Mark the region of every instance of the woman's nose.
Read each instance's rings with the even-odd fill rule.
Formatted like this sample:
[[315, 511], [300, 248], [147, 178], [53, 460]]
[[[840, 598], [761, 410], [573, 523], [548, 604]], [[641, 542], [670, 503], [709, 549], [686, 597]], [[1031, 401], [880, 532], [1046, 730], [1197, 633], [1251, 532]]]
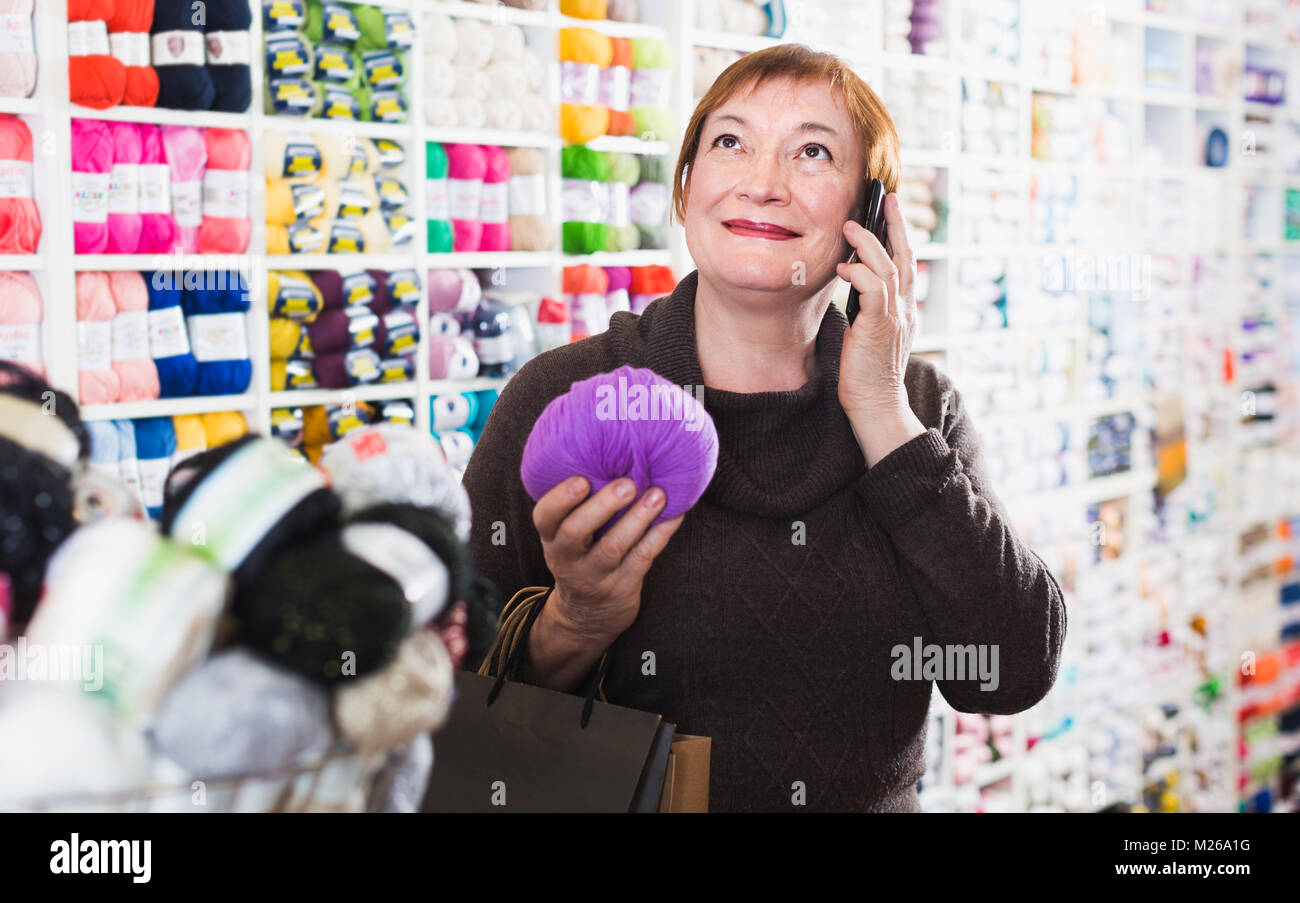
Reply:
[[786, 182], [786, 175], [778, 153], [754, 155], [751, 160], [738, 187], [740, 196], [754, 203], [767, 203], [771, 201], [785, 202], [789, 200], [789, 188]]

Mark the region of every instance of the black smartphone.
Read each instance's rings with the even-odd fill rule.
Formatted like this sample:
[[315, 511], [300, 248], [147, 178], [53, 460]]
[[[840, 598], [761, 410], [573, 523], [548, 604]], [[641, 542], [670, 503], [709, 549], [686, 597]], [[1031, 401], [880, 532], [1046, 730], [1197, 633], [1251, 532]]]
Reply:
[[[873, 233], [883, 247], [887, 249], [886, 240], [886, 225], [884, 210], [885, 189], [882, 181], [878, 178], [873, 178], [870, 183], [863, 217], [859, 222]], [[859, 311], [859, 292], [851, 285], [846, 307], [846, 314], [850, 325], [852, 325]], [[856, 248], [847, 262], [852, 263], [857, 260]]]

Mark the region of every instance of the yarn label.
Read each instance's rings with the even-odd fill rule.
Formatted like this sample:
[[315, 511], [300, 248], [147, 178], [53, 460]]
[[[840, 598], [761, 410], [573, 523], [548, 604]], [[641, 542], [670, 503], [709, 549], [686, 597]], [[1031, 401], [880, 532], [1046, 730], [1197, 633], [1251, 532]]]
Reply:
[[394, 303], [418, 303], [421, 293], [421, 283], [417, 272], [411, 268], [389, 272], [388, 277], [388, 287], [390, 300]]
[[366, 249], [363, 234], [357, 226], [343, 222], [333, 222], [331, 226], [326, 253], [362, 253]]
[[513, 360], [515, 356], [512, 334], [507, 332], [499, 336], [493, 337], [476, 336], [473, 343], [475, 351], [481, 364], [493, 365], [507, 363]]
[[108, 214], [134, 215], [140, 213], [140, 166], [136, 164], [115, 164], [110, 174], [110, 184], [108, 200]]
[[671, 96], [671, 70], [661, 69], [638, 69], [631, 74], [630, 85], [630, 106], [641, 107], [668, 108]]
[[73, 22], [68, 23], [68, 51], [70, 56], [109, 55], [110, 47], [106, 22], [101, 20]]
[[24, 161], [14, 160], [0, 160], [0, 199], [21, 198], [33, 198], [33, 164]]
[[350, 273], [340, 273], [342, 286], [343, 303], [348, 306], [368, 304], [374, 300], [375, 280], [369, 273], [363, 271]]
[[265, 22], [268, 30], [289, 29], [300, 28], [305, 22], [305, 6], [301, 0], [270, 0], [264, 4]]
[[[174, 463], [180, 463], [174, 459], [185, 453], [179, 451], [171, 458], [140, 458], [138, 462], [140, 481], [140, 490], [146, 508], [160, 508], [163, 504], [166, 479]], [[186, 457], [193, 456], [189, 453]]]
[[410, 381], [415, 378], [413, 358], [399, 356], [382, 360], [380, 366], [380, 374], [379, 381], [389, 383]]
[[403, 311], [392, 311], [384, 317], [385, 330], [386, 334], [385, 343], [386, 353], [391, 356], [400, 356], [414, 353], [418, 344], [418, 330], [416, 321], [410, 313]]
[[366, 83], [373, 87], [386, 88], [399, 86], [405, 80], [405, 69], [399, 56], [391, 51], [369, 51], [362, 54], [362, 62]]
[[345, 357], [345, 365], [346, 371], [354, 384], [369, 383], [378, 380], [381, 374], [379, 355], [373, 350], [369, 348], [362, 348], [348, 352]]
[[184, 65], [201, 66], [205, 65], [205, 50], [202, 31], [176, 30], [156, 33], [152, 34], [152, 62], [155, 67], [174, 65]]
[[376, 176], [374, 180], [375, 187], [382, 206], [388, 208], [396, 208], [405, 205], [408, 200], [408, 194], [404, 185], [399, 181], [393, 178], [384, 176]]
[[205, 41], [208, 65], [251, 65], [251, 45], [248, 31], [239, 31], [227, 31], [207, 32]]
[[379, 155], [380, 168], [386, 168], [398, 166], [405, 162], [406, 155], [401, 145], [390, 139], [381, 138], [374, 141], [374, 146]]
[[372, 93], [371, 106], [372, 120], [386, 122], [401, 122], [405, 120], [407, 110], [405, 98], [398, 91], [386, 90]]
[[599, 80], [598, 103], [612, 110], [626, 112], [630, 106], [630, 70], [622, 66], [613, 66], [599, 71]]
[[299, 319], [313, 316], [318, 312], [320, 303], [311, 285], [289, 276], [281, 275], [278, 290], [271, 306], [271, 315]]
[[280, 37], [268, 37], [266, 41], [266, 65], [268, 76], [275, 77], [305, 76], [310, 74], [310, 51], [304, 40], [295, 33]]
[[508, 181], [508, 216], [541, 215], [546, 212], [546, 175], [541, 173], [527, 175], [511, 176]]
[[349, 336], [351, 347], [356, 348], [366, 347], [374, 343], [377, 337], [377, 331], [380, 321], [379, 317], [366, 306], [357, 306], [344, 309], [349, 318], [348, 325]]
[[380, 523], [354, 523], [345, 527], [339, 534], [342, 546], [349, 552], [390, 577], [401, 589], [411, 608], [412, 627], [424, 624], [438, 616], [447, 603], [450, 584], [450, 571], [428, 545], [415, 535], [392, 524]]
[[370, 211], [372, 206], [371, 199], [354, 183], [345, 181], [340, 183], [337, 204], [333, 213], [335, 218], [362, 218]]
[[130, 361], [150, 358], [148, 323], [148, 311], [135, 311], [116, 314], [111, 325], [112, 361]]
[[483, 184], [481, 180], [449, 179], [447, 183], [449, 193], [450, 219], [455, 220], [477, 220], [479, 213], [480, 200]]
[[0, 15], [0, 53], [34, 53], [34, 46], [31, 15], [6, 13]]
[[282, 172], [286, 178], [313, 176], [319, 173], [322, 167], [322, 155], [320, 149], [310, 137], [292, 137], [287, 140], [284, 153]]
[[98, 224], [107, 224], [108, 198], [111, 180], [111, 173], [88, 173], [72, 172], [73, 198], [73, 218], [75, 222]]
[[354, 75], [356, 70], [353, 64], [353, 56], [349, 48], [337, 46], [324, 46], [316, 48], [315, 77], [320, 80], [342, 83], [348, 82]]
[[315, 104], [315, 96], [311, 82], [300, 79], [275, 79], [270, 82], [270, 91], [273, 108], [276, 114], [303, 115]]
[[149, 38], [148, 33], [126, 32], [113, 32], [108, 35], [111, 55], [128, 67], [145, 67], [151, 65]]
[[593, 105], [599, 102], [600, 68], [594, 64], [565, 61], [561, 63], [561, 102], [566, 104], [583, 105]]
[[202, 181], [171, 182], [171, 196], [173, 215], [177, 226], [184, 228], [196, 228], [202, 225]]
[[244, 171], [214, 170], [210, 169], [204, 173], [203, 192], [203, 212], [205, 217], [229, 218], [238, 219], [248, 217], [249, 191], [249, 173]]
[[320, 186], [308, 183], [291, 185], [291, 193], [293, 209], [296, 219], [313, 219], [324, 214], [326, 196], [324, 191]]
[[190, 348], [183, 315], [180, 306], [172, 306], [148, 311], [149, 344], [150, 356], [156, 359], [167, 358], [190, 353]]
[[304, 389], [317, 388], [318, 384], [312, 366], [305, 360], [291, 360], [286, 363], [286, 387], [290, 389]]
[[110, 369], [112, 360], [111, 347], [112, 336], [110, 322], [81, 321], [77, 323], [78, 345], [78, 367], [79, 371], [106, 370]]
[[171, 212], [170, 167], [166, 164], [142, 164], [139, 168], [139, 212], [143, 214], [166, 214]]
[[324, 97], [323, 117], [333, 119], [356, 120], [360, 117], [360, 105], [356, 98], [346, 91], [326, 89]]
[[383, 215], [385, 223], [390, 235], [392, 244], [395, 249], [404, 247], [414, 238], [416, 229], [414, 220], [408, 215], [399, 211], [385, 211]]
[[189, 337], [195, 359], [201, 362], [245, 359], [249, 357], [244, 312], [198, 315], [188, 317]]
[[0, 324], [0, 360], [28, 363], [36, 363], [42, 360], [40, 324]]
[[414, 23], [408, 14], [397, 12], [385, 13], [385, 35], [389, 47], [397, 49], [406, 49], [414, 46], [415, 34]]
[[338, 3], [324, 3], [322, 10], [322, 36], [327, 41], [345, 43], [352, 43], [362, 36], [353, 13], [346, 7]]
[[307, 222], [299, 221], [287, 227], [289, 245], [291, 253], [313, 253], [320, 250], [324, 242], [324, 235], [319, 229]]
[[426, 181], [426, 219], [437, 221], [445, 221], [450, 219], [448, 179], [431, 178]]
[[590, 222], [601, 223], [605, 222], [609, 201], [608, 184], [580, 179], [563, 179], [562, 202], [563, 220], [567, 222]]
[[508, 182], [485, 183], [482, 187], [479, 218], [482, 222], [492, 224], [499, 224], [507, 222], [508, 218], [507, 202], [508, 192]]
[[629, 211], [629, 202], [630, 186], [623, 182], [613, 182], [608, 184], [609, 202], [609, 210], [606, 222], [613, 226], [625, 226], [630, 224]]

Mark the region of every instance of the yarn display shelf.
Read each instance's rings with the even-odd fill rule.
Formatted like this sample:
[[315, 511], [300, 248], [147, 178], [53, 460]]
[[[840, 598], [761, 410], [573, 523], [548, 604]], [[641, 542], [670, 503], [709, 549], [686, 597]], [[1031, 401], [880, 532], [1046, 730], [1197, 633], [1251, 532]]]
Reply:
[[481, 376], [462, 380], [444, 379], [431, 379], [424, 386], [424, 394], [432, 396], [441, 394], [480, 391], [494, 389], [499, 390], [512, 378], [513, 374], [502, 377], [495, 377]]
[[393, 270], [410, 268], [417, 255], [412, 252], [408, 253], [376, 254], [306, 254], [266, 255], [262, 258], [268, 270], [298, 270], [307, 271], [324, 270], [353, 271], [361, 269], [372, 269]]
[[405, 123], [382, 123], [319, 117], [308, 117], [277, 115], [263, 115], [261, 119], [265, 130], [292, 133], [320, 133], [353, 135], [370, 138], [387, 138], [404, 140], [410, 140], [414, 133], [414, 126], [409, 120]]
[[256, 393], [249, 392], [238, 395], [210, 396], [196, 396], [96, 405], [80, 406], [80, 414], [84, 420], [110, 420], [173, 416], [178, 414], [207, 413], [226, 411], [251, 411], [259, 407]]
[[746, 53], [768, 48], [786, 42], [781, 38], [775, 38], [762, 35], [748, 35], [696, 29], [691, 31], [690, 40], [693, 45], [705, 47], [731, 50]]
[[921, 54], [894, 52], [883, 52], [876, 57], [885, 70], [891, 70], [930, 73], [944, 75], [950, 75], [964, 70], [958, 68], [958, 64], [948, 57], [930, 54]]
[[0, 271], [28, 271], [45, 269], [45, 261], [43, 255], [18, 255], [0, 254]]
[[603, 33], [611, 37], [667, 39], [669, 30], [664, 26], [642, 23], [627, 22], [605, 19], [598, 20], [584, 19], [560, 15], [557, 19], [557, 26], [561, 28], [586, 28]]
[[552, 266], [556, 255], [551, 251], [480, 251], [476, 252], [459, 252], [425, 253], [421, 258], [429, 268], [457, 268], [486, 269], [509, 268], [540, 268]]
[[0, 97], [0, 113], [19, 115], [38, 115], [41, 111], [41, 102], [36, 98]]
[[165, 125], [175, 125], [208, 128], [222, 128], [248, 130], [250, 124], [248, 115], [207, 111], [197, 111], [120, 105], [101, 110], [69, 103], [68, 108], [72, 118]]
[[381, 401], [414, 398], [420, 394], [417, 381], [407, 381], [353, 386], [341, 389], [302, 389], [271, 392], [268, 397], [270, 406], [274, 408], [325, 405], [339, 405], [355, 402]]
[[83, 812], [108, 813], [134, 812], [173, 813], [264, 813], [335, 811], [360, 790], [366, 812], [382, 812], [392, 785], [392, 771], [373, 766], [383, 761], [384, 752], [365, 754], [340, 746], [317, 762], [276, 771], [202, 780], [203, 804], [195, 804], [195, 781], [174, 784], [152, 783], [133, 792], [41, 798], [23, 802], [16, 807], [0, 811], [60, 813]]
[[1145, 468], [1139, 470], [1120, 473], [1078, 481], [1074, 484], [1024, 492], [1014, 492], [999, 493], [1003, 501], [1021, 511], [1095, 503], [1114, 498], [1128, 497], [1140, 492], [1149, 491], [1155, 487], [1156, 473], [1155, 468]]
[[592, 150], [602, 152], [615, 152], [661, 156], [670, 154], [675, 148], [668, 141], [649, 140], [632, 136], [620, 136], [604, 135], [587, 142], [585, 146]]
[[559, 135], [528, 131], [432, 126], [426, 125], [423, 130], [423, 137], [428, 142], [463, 144], [482, 144], [506, 147], [527, 147], [550, 148], [559, 147], [562, 143]]
[[435, 0], [417, 0], [419, 11], [424, 12], [440, 12], [452, 17], [469, 18], [524, 26], [543, 27], [553, 25], [550, 10], [526, 10], [511, 8], [500, 3], [442, 2]]
[[132, 271], [146, 272], [162, 270], [173, 272], [181, 272], [197, 270], [238, 270], [247, 272], [251, 262], [250, 255], [198, 254], [72, 254], [70, 268], [74, 271]]
[[616, 266], [631, 267], [658, 265], [671, 265], [672, 259], [671, 251], [651, 249], [620, 252], [597, 252], [586, 255], [561, 255], [565, 266], [584, 264], [602, 267], [612, 267]]

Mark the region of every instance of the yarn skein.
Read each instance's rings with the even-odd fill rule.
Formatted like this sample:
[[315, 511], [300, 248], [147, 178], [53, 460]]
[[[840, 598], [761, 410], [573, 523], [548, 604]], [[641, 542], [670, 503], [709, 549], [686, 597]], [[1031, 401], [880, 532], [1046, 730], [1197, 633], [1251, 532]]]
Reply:
[[108, 245], [108, 199], [114, 155], [110, 123], [93, 120], [74, 118], [71, 122], [72, 144], [72, 184], [73, 190], [74, 250], [80, 254], [101, 254], [106, 252]]
[[108, 240], [106, 252], [113, 254], [136, 254], [139, 248], [141, 227], [140, 204], [140, 167], [143, 149], [139, 127], [133, 123], [111, 121], [108, 125], [113, 151], [113, 163], [110, 182], [107, 220]]
[[[718, 437], [711, 416], [696, 398], [647, 368], [622, 367], [574, 383], [568, 392], [553, 399], [538, 417], [524, 446], [520, 475], [527, 492], [535, 500], [575, 473], [589, 479], [593, 493], [616, 479], [629, 476], [636, 484], [638, 498], [654, 485], [666, 492], [665, 506], [654, 522], [669, 520], [690, 509], [704, 493], [712, 478], [717, 465]], [[599, 536], [636, 502], [635, 498], [600, 529]]]
[[152, 107], [156, 105], [160, 84], [157, 72], [151, 64], [149, 31], [153, 20], [154, 0], [114, 0], [113, 11], [107, 23], [111, 55], [125, 65], [125, 89], [122, 102], [132, 106]]
[[198, 365], [191, 351], [181, 304], [183, 291], [181, 274], [170, 271], [158, 271], [146, 275], [149, 304], [148, 324], [150, 354], [157, 368], [160, 384], [160, 398], [186, 397], [194, 394], [198, 375]]
[[250, 305], [248, 288], [241, 274], [232, 272], [207, 272], [200, 274], [201, 287], [194, 289], [185, 288], [182, 297], [190, 346], [197, 364], [196, 393], [200, 395], [237, 395], [246, 391], [251, 381], [252, 366], [248, 350], [246, 315]]
[[249, 31], [252, 25], [252, 15], [249, 3], [244, 0], [208, 0], [205, 38], [207, 70], [213, 86], [214, 95], [210, 108], [215, 111], [242, 113], [250, 108], [252, 97], [251, 72], [251, 47]]
[[38, 62], [34, 47], [32, 15], [34, 8], [34, 0], [3, 0], [0, 4], [0, 13], [9, 16], [7, 49], [0, 50], [0, 96], [26, 98], [34, 92], [37, 78]]
[[151, 28], [151, 50], [153, 64], [158, 71], [160, 83], [157, 106], [173, 109], [206, 110], [211, 108], [216, 95], [211, 75], [205, 65], [204, 25], [195, 24], [191, 0], [156, 0]]
[[173, 192], [171, 182], [171, 169], [166, 160], [166, 153], [160, 126], [143, 124], [139, 126], [142, 148], [140, 193], [141, 227], [139, 254], [171, 254], [178, 245], [183, 245], [178, 225], [173, 212]]
[[112, 323], [112, 369], [118, 376], [120, 383], [119, 400], [124, 402], [154, 399], [161, 395], [157, 368], [150, 355], [148, 336], [148, 293], [143, 276], [137, 272], [113, 272], [108, 275], [110, 289], [116, 313]]
[[485, 251], [505, 251], [511, 249], [511, 233], [508, 212], [508, 189], [511, 172], [509, 156], [505, 148], [493, 145], [482, 146], [486, 157], [480, 203], [479, 219], [483, 223], [479, 249]]
[[78, 353], [78, 386], [79, 402], [85, 406], [111, 403], [117, 400], [120, 390], [120, 379], [112, 368], [112, 322], [116, 314], [107, 273], [84, 271], [77, 274], [75, 284], [77, 317]]
[[241, 130], [209, 128], [204, 133], [207, 156], [207, 168], [204, 174], [203, 191], [203, 218], [198, 241], [200, 253], [241, 254], [247, 251], [251, 234], [251, 223], [249, 217], [249, 183], [252, 152], [248, 134]]
[[203, 218], [202, 200], [204, 175], [207, 161], [207, 149], [202, 128], [166, 125], [161, 127], [161, 138], [169, 170], [172, 215], [176, 228], [175, 243], [186, 253], [199, 253], [199, 233]]
[[0, 197], [0, 253], [23, 254], [36, 254], [42, 231], [42, 221], [33, 193], [33, 142], [30, 130], [24, 121], [13, 115], [0, 114], [0, 180], [7, 188], [4, 197]]
[[426, 191], [427, 249], [430, 253], [445, 253], [454, 250], [454, 233], [450, 212], [448, 173], [449, 169], [447, 153], [442, 144], [430, 141], [426, 146]]
[[488, 154], [483, 146], [471, 144], [448, 144], [444, 146], [448, 161], [448, 180], [449, 210], [453, 228], [453, 248], [456, 252], [480, 250], [483, 224], [479, 218], [483, 181], [487, 170]]
[[41, 324], [43, 320], [44, 305], [38, 284], [30, 272], [0, 272], [0, 360], [23, 366], [37, 376], [44, 377], [45, 369], [41, 339]]
[[127, 70], [122, 61], [112, 56], [107, 24], [114, 11], [112, 2], [82, 3], [73, 2], [68, 5], [68, 38], [70, 99], [72, 103], [97, 109], [106, 109], [122, 103], [127, 88]]
[[539, 148], [517, 147], [507, 149], [510, 171], [508, 186], [508, 205], [511, 250], [540, 251], [552, 249], [554, 242], [554, 229], [546, 210], [546, 161], [543, 153]]

